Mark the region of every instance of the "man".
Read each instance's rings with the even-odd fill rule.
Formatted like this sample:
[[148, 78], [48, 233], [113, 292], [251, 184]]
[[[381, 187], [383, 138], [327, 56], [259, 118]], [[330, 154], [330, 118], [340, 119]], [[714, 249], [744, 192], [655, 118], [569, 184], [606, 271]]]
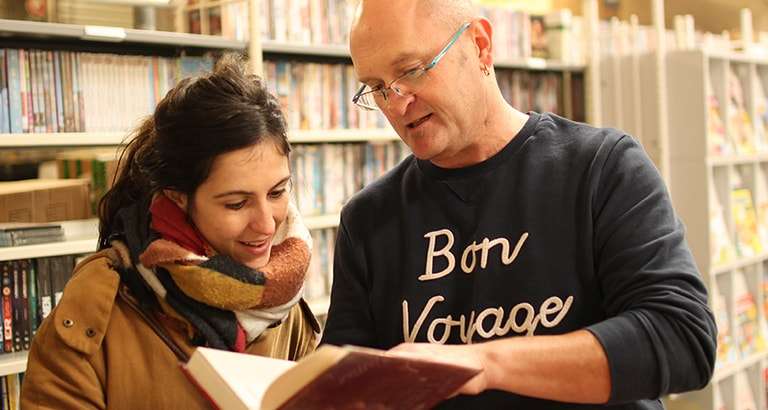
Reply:
[[364, 345], [465, 363], [482, 368], [483, 372], [460, 390], [462, 394], [444, 403], [445, 408], [491, 409], [496, 408], [541, 409], [591, 408], [660, 409], [662, 395], [703, 387], [710, 381], [714, 365], [716, 327], [706, 303], [707, 295], [660, 176], [635, 140], [615, 130], [597, 129], [549, 114], [521, 113], [504, 102], [493, 73], [492, 26], [486, 19], [478, 18], [466, 0], [363, 0], [351, 31], [350, 50], [357, 75], [364, 85], [354, 99], [359, 106], [381, 110], [414, 155], [357, 195], [343, 210], [337, 242], [331, 304], [323, 343]]

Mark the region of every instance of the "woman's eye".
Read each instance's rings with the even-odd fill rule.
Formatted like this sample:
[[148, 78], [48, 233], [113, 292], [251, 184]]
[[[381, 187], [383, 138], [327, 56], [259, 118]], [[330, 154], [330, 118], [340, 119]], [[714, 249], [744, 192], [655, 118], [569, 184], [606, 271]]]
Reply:
[[270, 192], [269, 195], [269, 197], [273, 199], [277, 199], [281, 197], [285, 194], [286, 190], [287, 189], [278, 189], [280, 190], [275, 190]]
[[237, 210], [241, 209], [246, 203], [246, 201], [244, 200], [236, 203], [229, 203], [225, 205], [228, 209]]

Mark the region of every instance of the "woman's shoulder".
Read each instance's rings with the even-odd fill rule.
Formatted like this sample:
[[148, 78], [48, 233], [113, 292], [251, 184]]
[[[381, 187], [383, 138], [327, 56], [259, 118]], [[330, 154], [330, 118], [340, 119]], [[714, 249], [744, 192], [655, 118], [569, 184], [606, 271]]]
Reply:
[[60, 300], [42, 326], [50, 326], [64, 344], [84, 354], [89, 355], [99, 348], [107, 329], [115, 302], [115, 298], [119, 289], [120, 277], [114, 267], [119, 263], [119, 255], [112, 249], [107, 249], [90, 256], [76, 266], [71, 278], [66, 285]]

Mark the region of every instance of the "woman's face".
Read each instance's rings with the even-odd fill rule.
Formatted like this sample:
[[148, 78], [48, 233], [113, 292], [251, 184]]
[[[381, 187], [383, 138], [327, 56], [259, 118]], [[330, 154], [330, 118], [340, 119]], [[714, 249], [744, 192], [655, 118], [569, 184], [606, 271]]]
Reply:
[[272, 141], [264, 141], [256, 145], [219, 155], [214, 161], [208, 178], [198, 187], [191, 204], [187, 205], [185, 196], [177, 195], [176, 203], [186, 210], [200, 233], [217, 252], [228, 256], [253, 269], [261, 268], [268, 263], [275, 232], [286, 217], [289, 198], [290, 171], [288, 158], [280, 152]]

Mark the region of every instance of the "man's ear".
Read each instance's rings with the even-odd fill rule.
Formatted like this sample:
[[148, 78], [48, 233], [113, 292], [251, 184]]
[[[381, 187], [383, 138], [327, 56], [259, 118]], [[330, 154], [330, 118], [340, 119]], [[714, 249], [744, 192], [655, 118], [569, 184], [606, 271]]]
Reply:
[[478, 56], [480, 63], [488, 67], [493, 67], [492, 45], [493, 27], [489, 20], [485, 18], [478, 18], [473, 22], [472, 34], [474, 42], [477, 48]]
[[173, 202], [181, 209], [185, 212], [187, 211], [188, 199], [187, 194], [177, 191], [169, 189], [164, 189], [163, 194]]

